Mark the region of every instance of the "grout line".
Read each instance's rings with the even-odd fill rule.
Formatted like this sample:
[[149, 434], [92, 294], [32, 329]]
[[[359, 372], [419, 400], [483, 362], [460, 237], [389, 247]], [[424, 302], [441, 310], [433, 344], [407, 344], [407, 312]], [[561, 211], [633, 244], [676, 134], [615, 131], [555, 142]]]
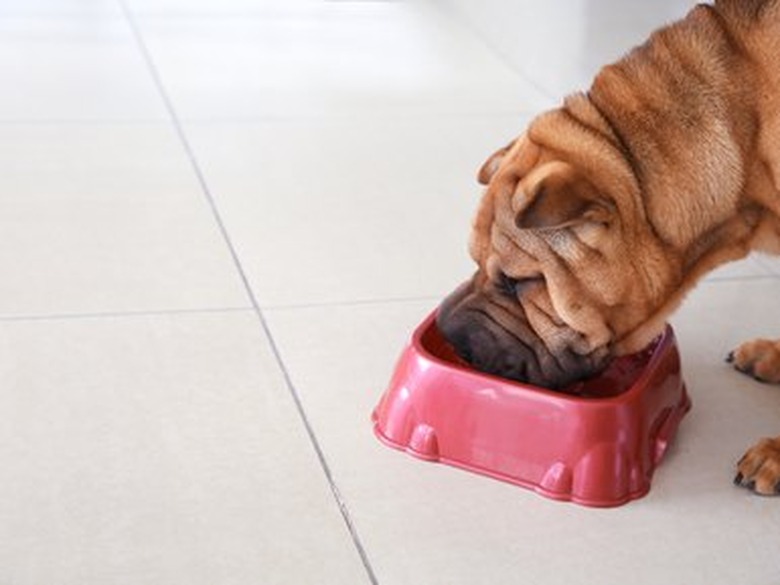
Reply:
[[509, 59], [506, 53], [493, 43], [470, 24], [466, 15], [456, 8], [445, 8], [439, 3], [434, 3], [439, 14], [469, 34], [476, 42], [480, 44], [522, 82], [529, 85], [542, 96], [552, 103], [539, 109], [546, 110], [557, 105], [563, 96], [550, 90], [542, 84], [538, 83], [531, 75], [515, 65], [513, 61]]
[[[273, 123], [306, 122], [338, 122], [359, 120], [372, 121], [378, 120], [383, 121], [429, 119], [444, 120], [515, 118], [521, 119], [533, 117], [541, 111], [528, 108], [512, 109], [494, 109], [489, 111], [471, 110], [437, 110], [433, 108], [409, 109], [377, 108], [372, 110], [367, 109], [363, 111], [356, 109], [350, 112], [333, 112], [326, 114], [311, 112], [296, 112], [233, 116], [188, 116], [179, 118], [180, 122], [205, 126], [210, 125], [259, 125]], [[107, 118], [0, 118], [0, 126], [83, 126], [87, 127], [110, 125], [171, 125], [169, 117]]]
[[50, 118], [43, 117], [39, 118], [0, 118], [0, 126], [79, 126], [92, 127], [90, 126], [121, 125], [170, 125], [170, 119], [162, 117], [157, 118], [151, 117], [125, 118]]
[[763, 274], [758, 274], [739, 276], [706, 276], [702, 278], [697, 285], [737, 282], [743, 281], [747, 282], [776, 279], [780, 277], [777, 273], [769, 273]]
[[184, 149], [230, 254], [261, 327], [267, 338], [288, 390], [293, 400], [328, 483], [331, 491], [353, 543], [357, 550], [370, 582], [374, 585], [378, 585], [377, 579], [352, 519], [348, 507], [337, 486], [330, 467], [305, 410], [301, 399], [283, 359], [279, 348], [253, 291], [210, 189], [189, 142], [149, 50], [145, 43], [141, 32], [125, 0], [119, 0], [139, 49], [169, 114], [174, 128]]
[[[0, 314], [0, 323], [17, 322], [80, 320], [164, 316], [250, 312], [255, 313], [257, 308], [253, 305], [229, 307], [209, 307], [185, 309], [168, 309], [101, 311], [78, 313], [44, 313]], [[430, 296], [416, 297], [348, 300], [313, 303], [304, 303], [284, 305], [265, 305], [262, 311], [280, 311], [301, 310], [321, 308], [339, 308], [343, 307], [424, 302], [438, 303], [442, 297]]]
[[537, 115], [543, 109], [526, 107], [520, 108], [497, 108], [489, 110], [471, 109], [437, 109], [432, 107], [408, 108], [379, 107], [362, 109], [357, 106], [350, 111], [336, 111], [325, 114], [312, 111], [270, 113], [262, 115], [224, 116], [188, 116], [180, 119], [187, 123], [206, 125], [257, 124], [287, 122], [307, 122], [318, 121], [333, 122], [373, 120], [387, 121], [424, 119], [445, 120], [519, 118], [530, 118]]
[[[419, 109], [406, 109], [382, 108], [328, 113], [304, 112], [275, 113], [237, 116], [193, 116], [179, 117], [179, 121], [187, 124], [208, 125], [243, 125], [296, 122], [336, 122], [360, 120], [372, 121], [376, 120], [387, 121], [427, 119], [445, 120], [513, 118], [529, 118], [538, 114], [539, 110], [524, 108], [517, 109], [501, 108], [488, 111], [472, 110], [437, 110], [428, 107]], [[4, 118], [0, 117], [0, 126], [82, 126], [86, 127], [110, 125], [170, 125], [171, 121], [169, 117], [155, 117], [122, 118]]]
[[140, 310], [136, 311], [114, 311], [79, 313], [25, 314], [15, 315], [0, 315], [0, 323], [11, 322], [54, 321], [71, 320], [82, 320], [108, 318], [144, 317], [175, 315], [216, 314], [223, 313], [250, 312], [254, 310], [252, 306], [240, 307], [208, 308], [182, 309]]
[[439, 303], [444, 297], [444, 294], [439, 296], [400, 297], [394, 298], [360, 299], [350, 300], [340, 300], [283, 304], [267, 304], [262, 308], [266, 311], [277, 311], [300, 310], [322, 308], [337, 308], [392, 304], [397, 304], [423, 302]]

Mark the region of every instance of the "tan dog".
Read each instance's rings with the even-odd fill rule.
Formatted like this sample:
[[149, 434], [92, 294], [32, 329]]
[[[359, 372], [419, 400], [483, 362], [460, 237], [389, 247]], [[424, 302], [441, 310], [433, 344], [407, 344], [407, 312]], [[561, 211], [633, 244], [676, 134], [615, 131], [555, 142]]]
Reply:
[[[744, 257], [754, 249], [780, 254], [780, 0], [716, 0], [714, 6], [698, 6], [683, 20], [655, 33], [648, 42], [600, 72], [588, 92], [567, 97], [562, 107], [537, 117], [519, 139], [489, 158], [478, 177], [487, 187], [474, 224], [470, 251], [479, 268], [472, 280], [444, 300], [439, 315], [439, 326], [461, 355], [481, 370], [550, 387], [560, 387], [601, 370], [612, 357], [639, 350], [660, 333], [668, 316], [702, 276], [723, 263]], [[736, 481], [766, 495], [780, 488], [780, 440], [760, 441], [739, 463]], [[731, 355], [736, 368], [766, 382], [780, 382], [780, 341], [755, 341], [741, 346]]]

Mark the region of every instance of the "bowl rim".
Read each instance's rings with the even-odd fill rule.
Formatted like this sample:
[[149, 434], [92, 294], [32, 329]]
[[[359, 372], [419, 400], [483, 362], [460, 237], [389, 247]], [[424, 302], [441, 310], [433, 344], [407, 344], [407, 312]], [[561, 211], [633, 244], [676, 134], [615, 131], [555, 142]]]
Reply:
[[439, 309], [435, 309], [414, 329], [409, 345], [416, 355], [434, 364], [439, 368], [456, 372], [475, 380], [479, 379], [488, 380], [519, 392], [536, 394], [560, 401], [596, 405], [616, 404], [629, 401], [648, 387], [647, 380], [657, 368], [665, 355], [675, 347], [675, 334], [670, 324], [666, 323], [664, 329], [643, 351], [647, 351], [652, 347], [652, 354], [636, 379], [624, 390], [617, 395], [602, 397], [589, 397], [558, 391], [535, 385], [516, 381], [493, 374], [483, 372], [446, 360], [429, 351], [421, 339], [432, 327], [436, 327], [436, 319]]

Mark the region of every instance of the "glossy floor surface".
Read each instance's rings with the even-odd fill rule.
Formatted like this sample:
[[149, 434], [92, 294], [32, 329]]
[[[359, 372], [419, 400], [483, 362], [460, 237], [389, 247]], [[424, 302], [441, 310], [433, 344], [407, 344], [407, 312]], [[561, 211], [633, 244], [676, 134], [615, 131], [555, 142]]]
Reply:
[[472, 268], [466, 252], [469, 222], [480, 192], [473, 178], [484, 157], [522, 130], [527, 121], [662, 22], [685, 11], [686, 2], [647, 3], [560, 1], [557, 9], [531, 10], [539, 3], [515, 2], [516, 31], [536, 39], [518, 56], [486, 32], [485, 23], [444, 2], [209, 0], [0, 0], [0, 170], [0, 559], [0, 583], [77, 585], [121, 583], [339, 585], [608, 584], [765, 585], [780, 580], [780, 499], [754, 497], [731, 484], [734, 462], [757, 437], [780, 434], [780, 389], [756, 383], [732, 371], [722, 360], [730, 348], [747, 337], [779, 335], [780, 261], [757, 257], [717, 272], [697, 289], [674, 319], [694, 407], [645, 498], [618, 509], [596, 510], [552, 502], [516, 487], [404, 456], [377, 443], [368, 420], [409, 332]]

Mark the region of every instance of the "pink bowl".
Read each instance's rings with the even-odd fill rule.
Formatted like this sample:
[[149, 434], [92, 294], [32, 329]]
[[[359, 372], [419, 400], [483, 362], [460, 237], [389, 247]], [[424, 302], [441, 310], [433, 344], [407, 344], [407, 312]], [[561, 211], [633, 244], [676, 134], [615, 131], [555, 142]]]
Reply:
[[381, 442], [425, 460], [438, 461], [530, 488], [544, 496], [590, 506], [618, 506], [648, 493], [652, 476], [690, 405], [682, 378], [674, 333], [670, 326], [646, 351], [614, 360], [603, 374], [558, 393], [475, 371], [459, 360], [436, 328], [434, 312], [416, 330], [400, 358], [390, 385], [373, 413], [374, 431]]

